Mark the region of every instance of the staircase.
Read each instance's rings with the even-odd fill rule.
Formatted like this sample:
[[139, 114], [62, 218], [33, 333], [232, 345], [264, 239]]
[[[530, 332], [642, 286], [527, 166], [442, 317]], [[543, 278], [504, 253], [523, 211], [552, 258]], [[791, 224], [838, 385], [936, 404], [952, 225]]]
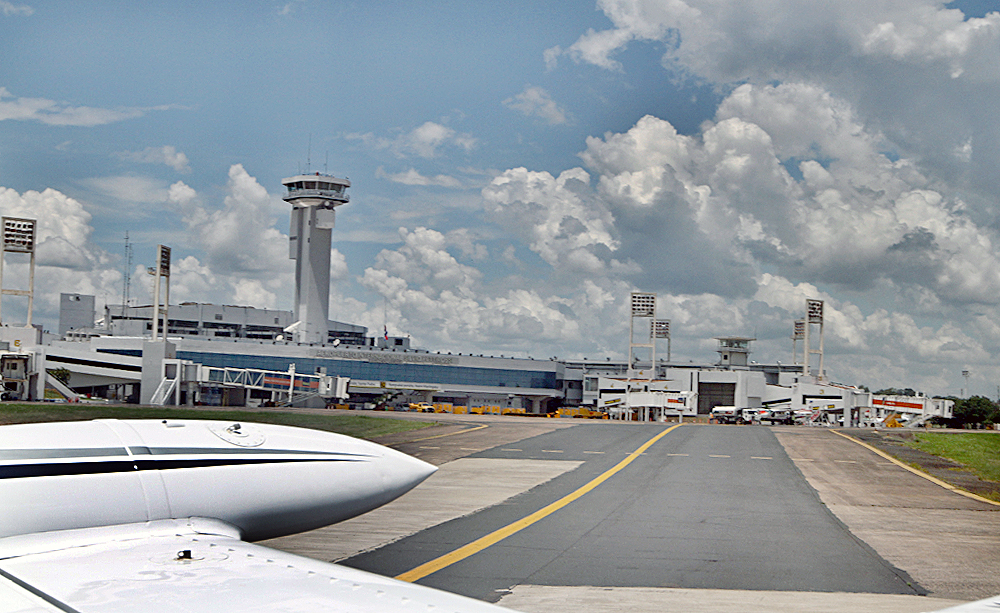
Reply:
[[174, 391], [177, 385], [178, 379], [174, 378], [172, 379], [164, 378], [159, 385], [153, 395], [150, 401], [150, 404], [162, 406], [166, 405], [169, 398], [171, 398]]

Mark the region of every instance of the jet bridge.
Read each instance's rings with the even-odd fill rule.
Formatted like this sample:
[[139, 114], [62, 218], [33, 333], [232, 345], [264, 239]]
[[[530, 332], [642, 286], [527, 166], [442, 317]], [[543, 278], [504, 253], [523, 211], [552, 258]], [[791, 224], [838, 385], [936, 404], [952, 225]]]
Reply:
[[257, 369], [206, 366], [185, 360], [173, 359], [163, 359], [160, 382], [149, 403], [158, 405], [199, 404], [231, 406], [244, 406], [258, 404], [270, 406], [305, 406], [322, 407], [333, 401], [347, 398], [348, 378], [317, 373], [313, 374], [297, 373], [293, 362], [288, 371], [273, 371]]
[[330, 400], [348, 398], [347, 389], [349, 378], [326, 375], [322, 373], [312, 374], [296, 373], [294, 362], [288, 371], [273, 371], [224, 367], [225, 368], [200, 366], [199, 371], [199, 385], [207, 387], [241, 388], [247, 390], [258, 390], [271, 393], [269, 402], [276, 406], [300, 406], [315, 398], [322, 399], [324, 405]]

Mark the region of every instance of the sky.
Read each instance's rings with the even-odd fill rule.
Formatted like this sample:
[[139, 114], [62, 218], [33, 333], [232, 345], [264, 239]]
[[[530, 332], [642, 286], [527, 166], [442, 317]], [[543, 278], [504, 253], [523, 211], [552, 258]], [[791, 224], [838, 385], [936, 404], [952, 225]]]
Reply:
[[[753, 361], [792, 363], [792, 328], [810, 298], [825, 301], [824, 362], [830, 380], [872, 388], [908, 387], [930, 394], [1000, 395], [1000, 16], [994, 2], [907, 0], [580, 0], [516, 0], [500, 3], [306, 0], [228, 3], [0, 0], [0, 214], [39, 220], [34, 322], [56, 330], [60, 292], [94, 294], [98, 305], [122, 303], [125, 272], [129, 270], [131, 304], [149, 304], [156, 244], [173, 248], [171, 300], [292, 309], [294, 261], [288, 259], [288, 205], [282, 201], [281, 179], [303, 172], [326, 172], [351, 179], [351, 202], [338, 209], [331, 268], [331, 318], [411, 337], [413, 345], [432, 350], [541, 358], [627, 357], [629, 292], [656, 292], [658, 318], [671, 320], [673, 360], [713, 363], [718, 336], [753, 336]], [[6, 255], [4, 288], [26, 288], [25, 256]], [[6, 297], [4, 322], [23, 321], [27, 301]], [[126, 232], [133, 250], [131, 267], [125, 260]]]

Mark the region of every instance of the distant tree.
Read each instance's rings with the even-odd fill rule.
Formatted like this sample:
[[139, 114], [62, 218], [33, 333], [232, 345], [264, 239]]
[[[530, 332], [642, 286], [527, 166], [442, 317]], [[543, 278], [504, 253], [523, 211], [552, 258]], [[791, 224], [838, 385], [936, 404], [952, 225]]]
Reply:
[[954, 399], [953, 417], [949, 425], [956, 427], [964, 427], [981, 424], [986, 425], [995, 423], [1000, 417], [1000, 409], [991, 399], [981, 396], [973, 396], [965, 399]]
[[874, 392], [874, 394], [879, 395], [913, 396], [917, 396], [920, 394], [911, 388], [884, 388]]
[[65, 385], [69, 385], [71, 375], [71, 371], [65, 368], [58, 368], [54, 369], [49, 369], [46, 371], [56, 379]]

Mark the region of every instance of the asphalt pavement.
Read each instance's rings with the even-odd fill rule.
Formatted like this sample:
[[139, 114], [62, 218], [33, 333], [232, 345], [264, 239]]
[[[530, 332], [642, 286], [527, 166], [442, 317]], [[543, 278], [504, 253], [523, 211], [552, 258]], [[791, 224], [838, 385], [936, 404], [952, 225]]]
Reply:
[[[684, 425], [666, 434], [632, 462], [577, 499], [502, 540], [420, 579], [420, 583], [494, 602], [517, 585], [746, 590], [917, 595], [926, 591], [903, 571], [893, 566], [851, 532], [823, 503], [769, 428]], [[584, 423], [505, 443], [471, 455], [482, 459], [581, 462], [578, 467], [492, 507], [430, 528], [381, 548], [346, 559], [343, 564], [394, 577], [528, 516], [573, 493], [610, 470], [665, 428], [662, 424], [602, 423]]]

